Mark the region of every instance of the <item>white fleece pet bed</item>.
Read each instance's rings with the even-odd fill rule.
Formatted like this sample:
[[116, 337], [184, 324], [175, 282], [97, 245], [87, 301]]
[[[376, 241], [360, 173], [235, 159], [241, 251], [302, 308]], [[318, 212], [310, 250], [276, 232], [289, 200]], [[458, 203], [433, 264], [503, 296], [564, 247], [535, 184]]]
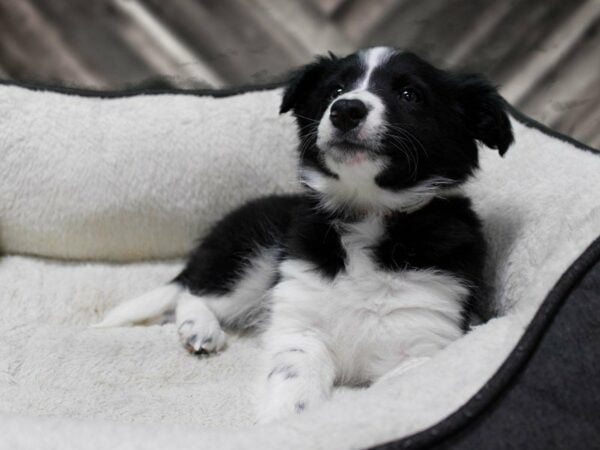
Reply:
[[413, 371], [366, 389], [338, 389], [331, 402], [306, 414], [266, 426], [254, 426], [253, 396], [260, 344], [256, 336], [233, 338], [226, 352], [207, 358], [192, 357], [181, 348], [173, 325], [107, 329], [88, 328], [115, 305], [163, 283], [176, 274], [194, 240], [220, 215], [252, 196], [295, 189], [295, 126], [290, 116], [278, 116], [281, 91], [276, 88], [238, 94], [216, 93], [107, 94], [95, 97], [86, 92], [62, 92], [0, 84], [0, 245], [7, 254], [0, 263], [0, 449], [196, 448], [329, 449], [362, 448], [393, 441], [431, 427], [460, 408], [484, 386], [510, 354], [539, 307], [560, 277], [600, 234], [600, 157], [570, 141], [546, 133], [530, 122], [512, 121], [517, 141], [504, 158], [482, 147], [480, 173], [466, 188], [484, 222], [491, 253], [487, 270], [499, 316], [480, 326]]

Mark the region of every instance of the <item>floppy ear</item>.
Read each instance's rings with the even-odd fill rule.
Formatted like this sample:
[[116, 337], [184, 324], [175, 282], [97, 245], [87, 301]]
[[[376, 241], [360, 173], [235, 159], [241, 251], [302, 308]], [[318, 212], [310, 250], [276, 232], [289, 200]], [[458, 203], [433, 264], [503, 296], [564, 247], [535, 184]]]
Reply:
[[484, 77], [479, 75], [470, 74], [461, 76], [459, 90], [460, 99], [467, 126], [472, 134], [473, 138], [481, 142], [490, 148], [497, 149], [502, 157], [514, 140], [511, 123], [506, 112], [506, 102], [497, 91]]
[[337, 59], [331, 52], [328, 57], [318, 57], [316, 61], [301, 68], [293, 72], [290, 76], [284, 91], [283, 98], [280, 108], [280, 113], [284, 113], [299, 106], [306, 97], [308, 92], [317, 86], [319, 80], [323, 75], [325, 71], [329, 68], [333, 61]]

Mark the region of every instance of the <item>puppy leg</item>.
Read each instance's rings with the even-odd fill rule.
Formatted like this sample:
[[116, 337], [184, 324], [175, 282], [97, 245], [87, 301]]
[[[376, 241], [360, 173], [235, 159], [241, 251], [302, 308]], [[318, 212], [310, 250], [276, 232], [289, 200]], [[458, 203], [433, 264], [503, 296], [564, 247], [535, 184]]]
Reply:
[[[239, 329], [254, 328], [262, 322], [268, 310], [267, 293], [276, 281], [282, 239], [286, 232], [299, 199], [294, 196], [272, 196], [252, 201], [233, 211], [218, 222], [192, 253], [181, 273], [173, 281], [197, 298], [188, 296], [178, 309], [177, 316], [180, 337], [186, 348], [193, 352], [218, 350], [221, 334], [219, 324], [228, 328]], [[203, 340], [212, 338], [213, 349]]]
[[333, 387], [336, 372], [334, 362], [324, 343], [315, 336], [308, 333], [299, 333], [290, 334], [272, 334], [268, 336], [267, 361], [266, 371], [263, 375], [264, 390], [258, 410], [258, 423], [267, 423], [280, 418], [299, 413], [308, 408], [313, 407], [328, 398]]
[[179, 299], [176, 311], [176, 321], [180, 340], [186, 349], [192, 353], [204, 353], [217, 352], [225, 346], [225, 335], [220, 325], [234, 329], [245, 329], [255, 327], [265, 318], [267, 307], [266, 296], [275, 276], [277, 259], [274, 252], [264, 251], [248, 261], [244, 270], [237, 274], [237, 279], [233, 285], [228, 287], [228, 292], [223, 294], [211, 294], [206, 292], [194, 295], [185, 288]]
[[224, 348], [226, 341], [226, 336], [221, 328], [218, 320], [214, 313], [208, 307], [206, 301], [187, 292], [180, 296], [176, 309], [176, 322], [179, 338], [185, 349], [192, 353], [199, 354], [217, 352]]

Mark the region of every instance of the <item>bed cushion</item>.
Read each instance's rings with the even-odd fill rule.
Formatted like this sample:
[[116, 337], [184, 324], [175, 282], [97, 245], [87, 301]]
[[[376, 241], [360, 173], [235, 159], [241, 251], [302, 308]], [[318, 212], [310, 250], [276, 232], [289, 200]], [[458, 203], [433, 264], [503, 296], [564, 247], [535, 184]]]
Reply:
[[0, 243], [9, 255], [0, 259], [0, 412], [0, 447], [87, 449], [137, 445], [146, 448], [231, 448], [362, 448], [392, 442], [410, 447], [411, 437], [445, 433], [444, 420], [465, 416], [464, 406], [478, 398], [490, 403], [485, 394], [494, 383], [504, 386], [497, 370], [527, 350], [516, 346], [534, 317], [552, 318], [543, 308], [560, 279], [582, 258], [597, 259], [593, 243], [600, 233], [600, 157], [596, 151], [547, 130], [514, 110], [512, 120], [517, 142], [503, 158], [482, 147], [480, 173], [464, 188], [483, 219], [491, 254], [486, 269], [496, 317], [475, 329], [411, 372], [365, 389], [337, 389], [331, 402], [311, 412], [273, 424], [254, 427], [253, 402], [260, 342], [256, 336], [234, 337], [227, 351], [211, 357], [192, 358], [179, 347], [173, 325], [112, 329], [89, 329], [110, 308], [173, 277], [194, 240], [220, 215], [252, 196], [295, 190], [295, 125], [289, 116], [276, 114], [282, 90], [276, 88], [236, 93], [114, 93], [64, 92], [5, 84], [0, 87], [0, 184]]

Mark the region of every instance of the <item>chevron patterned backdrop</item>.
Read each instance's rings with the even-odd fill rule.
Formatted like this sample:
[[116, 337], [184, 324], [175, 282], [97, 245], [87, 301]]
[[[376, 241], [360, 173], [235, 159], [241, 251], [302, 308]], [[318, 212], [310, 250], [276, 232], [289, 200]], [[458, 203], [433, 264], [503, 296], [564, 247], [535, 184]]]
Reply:
[[596, 147], [600, 146], [600, 0], [0, 0], [0, 78], [102, 89], [113, 89], [143, 85], [186, 88], [217, 87], [266, 82], [281, 78], [286, 71], [311, 59], [311, 55], [331, 50], [340, 54], [371, 45], [393, 45], [414, 50], [439, 64], [483, 72], [499, 85], [505, 97], [534, 118]]

